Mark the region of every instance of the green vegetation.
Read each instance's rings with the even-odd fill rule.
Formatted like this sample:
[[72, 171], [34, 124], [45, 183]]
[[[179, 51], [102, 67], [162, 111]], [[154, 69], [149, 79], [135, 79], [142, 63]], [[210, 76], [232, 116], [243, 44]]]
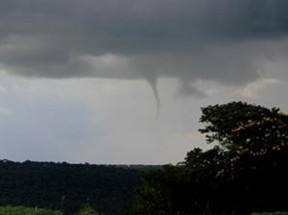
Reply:
[[89, 204], [85, 204], [80, 210], [77, 214], [78, 215], [98, 215], [98, 214], [95, 209], [90, 206]]
[[205, 127], [199, 131], [206, 135], [207, 143], [215, 143], [214, 148], [204, 151], [198, 147], [187, 153], [185, 161], [175, 166], [168, 165], [147, 175], [143, 185], [139, 192], [139, 199], [133, 214], [140, 215], [157, 215], [161, 214], [174, 215], [232, 215], [249, 215], [255, 211], [261, 212], [268, 211], [288, 211], [287, 198], [283, 198], [288, 192], [288, 177], [286, 173], [288, 162], [288, 116], [279, 112], [279, 110], [274, 108], [270, 110], [264, 107], [252, 105], [240, 102], [234, 102], [229, 104], [210, 106], [202, 109], [202, 115], [200, 122], [205, 123]]
[[0, 207], [0, 215], [63, 215], [63, 213], [59, 211], [54, 211], [46, 209], [33, 208], [18, 206], [13, 206], [15, 207], [9, 206], [2, 206], [4, 207]]
[[[53, 210], [38, 208], [27, 207], [19, 206], [0, 206], [0, 215], [63, 215], [63, 213], [61, 211], [57, 210]], [[81, 210], [73, 215], [98, 215], [98, 214], [95, 209], [94, 209], [88, 204], [86, 204], [80, 209]]]

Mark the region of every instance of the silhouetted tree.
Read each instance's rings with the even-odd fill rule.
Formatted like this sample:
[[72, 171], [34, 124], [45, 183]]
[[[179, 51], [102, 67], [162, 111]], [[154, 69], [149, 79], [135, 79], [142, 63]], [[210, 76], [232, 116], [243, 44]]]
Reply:
[[167, 166], [147, 176], [143, 188], [139, 191], [138, 214], [151, 214], [204, 215], [248, 215], [254, 211], [265, 211], [288, 210], [288, 204], [287, 199], [282, 197], [281, 192], [285, 195], [288, 191], [286, 170], [288, 163], [288, 116], [280, 112], [275, 108], [270, 109], [241, 102], [233, 102], [228, 104], [203, 107], [200, 122], [205, 124], [204, 128], [200, 129], [201, 133], [205, 134], [208, 143], [215, 143], [214, 147], [206, 151], [197, 148], [187, 153], [185, 161], [175, 166]]
[[[270, 211], [282, 209], [287, 209], [287, 205], [288, 201], [283, 199], [279, 194], [288, 192], [286, 181], [288, 179], [285, 173], [288, 163], [288, 115], [279, 112], [279, 109], [275, 108], [270, 109], [263, 107], [240, 102], [234, 102], [229, 104], [209, 106], [202, 109], [202, 114], [200, 122], [206, 123], [205, 128], [199, 130], [206, 135], [207, 143], [217, 142], [226, 154], [223, 160], [223, 168], [217, 173], [226, 177], [230, 177], [233, 182], [233, 189], [235, 204], [238, 208], [239, 214], [249, 213], [249, 211], [259, 211], [263, 210]], [[246, 196], [242, 199], [240, 196]]]

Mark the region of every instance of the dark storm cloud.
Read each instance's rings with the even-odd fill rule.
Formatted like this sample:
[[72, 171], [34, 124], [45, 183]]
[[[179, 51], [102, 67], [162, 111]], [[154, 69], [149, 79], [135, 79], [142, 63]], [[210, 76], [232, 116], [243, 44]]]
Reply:
[[246, 83], [255, 79], [259, 76], [258, 71], [259, 63], [267, 58], [283, 55], [281, 45], [287, 39], [288, 25], [288, 1], [204, 1], [132, 1], [128, 0], [110, 1], [78, 1], [74, 0], [66, 1], [42, 0], [42, 1], [1, 0], [1, 61], [3, 68], [14, 74], [29, 77], [63, 78], [76, 77], [91, 77], [125, 79], [134, 79], [143, 78], [147, 79], [154, 89], [157, 77], [176, 77], [183, 85], [182, 93], [190, 93], [201, 94], [189, 84], [198, 79], [211, 80], [232, 85]]

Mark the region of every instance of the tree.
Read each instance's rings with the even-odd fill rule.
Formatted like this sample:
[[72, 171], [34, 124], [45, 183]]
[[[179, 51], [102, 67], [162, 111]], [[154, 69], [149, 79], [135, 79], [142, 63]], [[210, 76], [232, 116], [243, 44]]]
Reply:
[[[223, 105], [215, 105], [202, 108], [202, 115], [200, 119], [200, 123], [207, 123], [204, 129], [199, 129], [200, 132], [206, 134], [206, 138], [208, 143], [216, 141], [225, 149], [239, 154], [244, 153], [248, 153], [246, 149], [252, 150], [248, 152], [256, 155], [259, 153], [263, 155], [270, 151], [280, 151], [280, 150], [288, 147], [288, 117], [286, 114], [280, 113], [278, 108], [274, 108], [270, 109], [260, 106], [253, 105], [241, 102], [233, 102]], [[264, 152], [263, 149], [267, 149]]]
[[215, 105], [202, 108], [202, 115], [199, 122], [206, 123], [206, 125], [203, 129], [199, 129], [200, 132], [206, 135], [207, 142], [211, 143], [216, 141], [225, 153], [225, 159], [224, 160], [230, 172], [238, 168], [245, 170], [250, 169], [262, 168], [262, 169], [279, 166], [283, 161], [285, 159], [288, 148], [288, 115], [279, 112], [279, 109], [275, 108], [270, 109], [260, 106], [252, 105], [241, 102], [235, 102], [222, 105]]
[[[226, 177], [230, 177], [234, 185], [232, 190], [240, 195], [245, 196], [245, 199], [234, 197], [237, 202], [241, 214], [248, 213], [254, 210], [260, 211], [266, 210], [270, 211], [282, 209], [287, 209], [287, 201], [280, 197], [279, 193], [284, 193], [288, 191], [286, 182], [288, 179], [285, 173], [285, 169], [287, 169], [288, 159], [288, 117], [285, 113], [280, 113], [278, 108], [269, 109], [258, 105], [253, 105], [241, 102], [233, 102], [229, 104], [209, 106], [202, 109], [202, 115], [199, 121], [206, 124], [205, 128], [200, 130], [206, 137], [208, 143], [217, 142], [225, 153], [225, 157], [222, 161], [223, 167], [218, 174], [222, 174]], [[241, 210], [246, 209], [246, 212]]]
[[[255, 211], [288, 211], [287, 200], [278, 193], [288, 193], [286, 168], [288, 164], [288, 116], [282, 113], [276, 108], [270, 109], [241, 102], [233, 102], [228, 104], [203, 107], [200, 122], [205, 124], [204, 128], [198, 130], [205, 135], [208, 143], [216, 143], [214, 147], [206, 151], [197, 148], [187, 153], [185, 161], [175, 166], [165, 167], [147, 178], [144, 185], [146, 192], [139, 193], [143, 208], [150, 206], [150, 210], [137, 214], [167, 214], [220, 215], [248, 215]], [[154, 206], [162, 205], [161, 210]]]

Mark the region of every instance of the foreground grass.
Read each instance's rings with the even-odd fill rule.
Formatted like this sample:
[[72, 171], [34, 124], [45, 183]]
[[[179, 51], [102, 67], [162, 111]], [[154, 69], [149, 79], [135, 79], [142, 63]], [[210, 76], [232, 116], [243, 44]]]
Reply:
[[[19, 206], [0, 206], [0, 215], [65, 215], [60, 211], [55, 211], [47, 209], [43, 209], [27, 207]], [[76, 214], [74, 215], [98, 215], [98, 213], [89, 205], [83, 205], [83, 206], [80, 211]]]
[[56, 211], [45, 209], [33, 208], [18, 206], [1, 206], [0, 209], [0, 215], [62, 215], [64, 214], [60, 211]]
[[[47, 209], [33, 208], [29, 207], [17, 206], [0, 206], [0, 215], [65, 215], [60, 211], [55, 211]], [[76, 214], [79, 215], [97, 215], [97, 212], [92, 208], [88, 205], [84, 205], [81, 210]], [[253, 213], [250, 215], [288, 215], [288, 212], [274, 212], [272, 213], [268, 212], [266, 213]]]

